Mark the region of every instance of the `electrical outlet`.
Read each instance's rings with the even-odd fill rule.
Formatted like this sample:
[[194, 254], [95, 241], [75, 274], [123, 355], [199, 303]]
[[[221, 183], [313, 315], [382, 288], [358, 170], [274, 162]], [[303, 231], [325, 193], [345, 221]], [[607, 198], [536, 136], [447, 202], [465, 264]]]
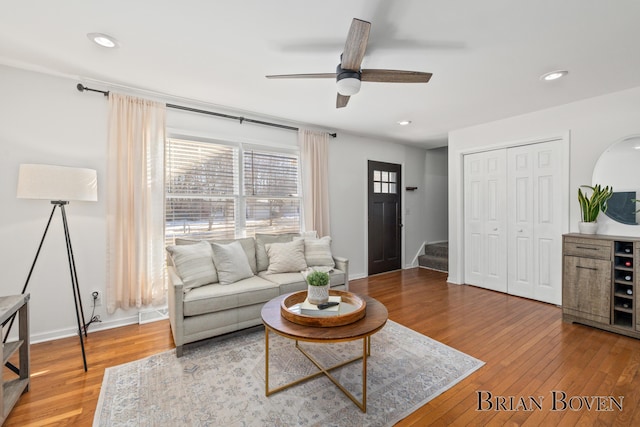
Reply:
[[101, 299], [101, 295], [99, 291], [93, 291], [91, 295], [91, 306], [94, 306], [94, 302], [95, 302], [95, 306], [101, 306], [102, 301]]

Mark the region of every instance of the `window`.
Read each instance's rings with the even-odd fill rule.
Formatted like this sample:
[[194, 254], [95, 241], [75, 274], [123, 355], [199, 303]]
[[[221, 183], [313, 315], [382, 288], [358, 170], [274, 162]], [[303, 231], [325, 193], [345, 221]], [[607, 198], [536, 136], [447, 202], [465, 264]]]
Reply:
[[300, 209], [301, 201], [299, 195], [299, 157], [288, 154], [263, 152], [251, 150], [244, 152], [244, 189], [246, 209], [246, 220], [245, 227], [247, 235], [253, 235], [257, 232], [300, 232]]
[[385, 193], [396, 194], [396, 172], [390, 172], [386, 171], [374, 170], [373, 173], [373, 183], [374, 193]]
[[174, 242], [176, 237], [185, 237], [199, 239], [228, 239], [245, 236], [252, 236], [257, 232], [300, 232], [301, 200], [299, 193], [299, 155], [291, 153], [271, 152], [266, 149], [245, 149], [241, 146], [219, 144], [209, 142], [168, 139], [166, 145], [166, 180], [165, 237], [168, 244]]

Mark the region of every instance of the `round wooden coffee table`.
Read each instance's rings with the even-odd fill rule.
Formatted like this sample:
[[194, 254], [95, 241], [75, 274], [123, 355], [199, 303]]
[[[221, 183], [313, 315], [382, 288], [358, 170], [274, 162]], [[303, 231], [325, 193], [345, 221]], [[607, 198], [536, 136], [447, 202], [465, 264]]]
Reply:
[[[286, 294], [273, 299], [264, 305], [261, 312], [261, 316], [265, 327], [265, 388], [267, 396], [324, 374], [348, 397], [364, 412], [366, 412], [366, 380], [367, 358], [370, 354], [370, 337], [384, 327], [388, 318], [388, 313], [386, 307], [375, 299], [365, 296], [361, 297], [366, 303], [366, 312], [363, 318], [347, 325], [330, 327], [307, 326], [291, 322], [283, 317], [281, 313], [281, 302], [293, 294]], [[269, 335], [270, 331], [295, 341], [295, 347], [311, 361], [320, 371], [279, 387], [269, 390]], [[319, 343], [332, 343], [353, 341], [363, 339], [362, 355], [330, 367], [324, 367], [299, 345], [299, 341]], [[359, 401], [332, 376], [330, 371], [349, 364], [358, 360], [362, 360], [362, 401]]]

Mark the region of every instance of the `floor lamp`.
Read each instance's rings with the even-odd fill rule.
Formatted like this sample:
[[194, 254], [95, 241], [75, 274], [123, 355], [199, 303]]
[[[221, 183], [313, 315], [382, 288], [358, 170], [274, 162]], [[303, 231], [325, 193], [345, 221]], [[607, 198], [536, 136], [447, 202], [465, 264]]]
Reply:
[[[84, 370], [87, 371], [87, 365], [84, 344], [84, 337], [86, 337], [86, 327], [76, 268], [65, 207], [71, 201], [97, 201], [97, 174], [95, 170], [89, 169], [37, 164], [21, 164], [19, 170], [17, 193], [17, 198], [50, 200], [53, 207], [33, 262], [21, 293], [25, 293], [53, 217], [57, 208], [61, 213], [73, 293], [76, 316], [84, 366]], [[12, 322], [9, 326], [11, 330]]]

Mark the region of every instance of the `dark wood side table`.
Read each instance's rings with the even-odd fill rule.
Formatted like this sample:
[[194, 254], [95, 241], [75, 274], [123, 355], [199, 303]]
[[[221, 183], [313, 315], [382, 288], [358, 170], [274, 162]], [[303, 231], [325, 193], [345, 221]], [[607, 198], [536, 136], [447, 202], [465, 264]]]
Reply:
[[[29, 390], [30, 376], [30, 353], [29, 330], [29, 309], [28, 302], [31, 294], [19, 295], [0, 297], [0, 323], [4, 326], [17, 313], [19, 325], [18, 340], [11, 342], [6, 342], [2, 344], [3, 354], [3, 365], [0, 371], [0, 383], [2, 386], [0, 389], [0, 409], [1, 425], [5, 421], [13, 407], [21, 395]], [[17, 374], [18, 378], [9, 381], [5, 381], [4, 376], [4, 367], [5, 365]], [[19, 366], [17, 368], [7, 361], [17, 350], [19, 353]]]
[[[265, 388], [267, 396], [324, 374], [351, 400], [364, 412], [366, 412], [367, 358], [370, 354], [370, 337], [384, 327], [388, 318], [388, 313], [386, 307], [378, 301], [369, 297], [360, 297], [366, 301], [366, 313], [363, 318], [353, 323], [341, 326], [325, 327], [299, 325], [284, 318], [281, 314], [281, 302], [292, 294], [288, 294], [277, 297], [265, 304], [261, 312], [262, 319], [265, 326]], [[271, 331], [277, 334], [295, 341], [295, 347], [301, 352], [317, 367], [319, 371], [282, 386], [269, 390], [269, 335]], [[299, 341], [318, 343], [333, 343], [353, 341], [359, 339], [363, 340], [362, 355], [330, 367], [324, 367], [299, 345]], [[362, 360], [362, 400], [359, 401], [331, 375], [330, 371], [349, 364], [358, 360]]]

